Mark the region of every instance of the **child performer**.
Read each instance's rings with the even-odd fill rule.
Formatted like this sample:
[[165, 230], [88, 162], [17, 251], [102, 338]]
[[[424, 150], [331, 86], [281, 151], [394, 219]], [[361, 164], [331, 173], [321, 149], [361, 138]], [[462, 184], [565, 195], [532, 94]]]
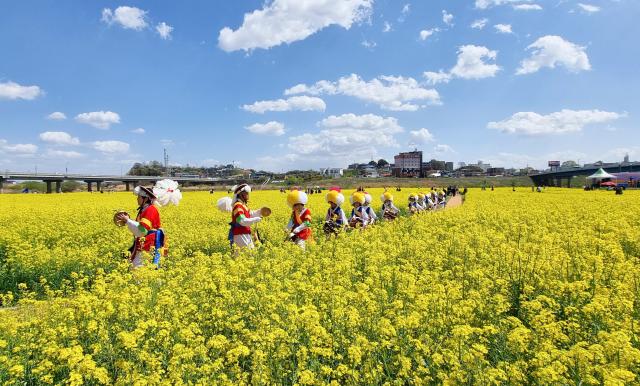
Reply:
[[344, 195], [340, 192], [340, 188], [331, 188], [326, 197], [326, 201], [330, 204], [325, 219], [324, 231], [326, 235], [336, 234], [346, 225], [348, 221], [344, 212], [341, 206], [344, 201]]
[[371, 207], [372, 197], [370, 194], [365, 191], [364, 190], [365, 198], [365, 204], [363, 205], [364, 209], [363, 209], [366, 213], [369, 219], [369, 221], [367, 225], [373, 225], [377, 220], [377, 216], [375, 212]]
[[394, 220], [397, 216], [400, 210], [394, 205], [393, 200], [393, 195], [389, 192], [385, 191], [381, 196], [381, 201], [383, 201], [382, 212], [382, 218], [386, 220]]
[[353, 228], [357, 228], [359, 226], [366, 227], [369, 222], [368, 216], [364, 209], [363, 205], [365, 204], [366, 198], [364, 192], [357, 191], [352, 194], [350, 198], [353, 207], [349, 221], [349, 225]]
[[311, 224], [312, 219], [310, 210], [305, 207], [308, 200], [307, 193], [297, 190], [293, 190], [287, 194], [287, 203], [292, 209], [292, 215], [287, 227], [289, 231], [289, 240], [295, 243], [303, 249], [305, 249], [306, 241], [312, 239]]

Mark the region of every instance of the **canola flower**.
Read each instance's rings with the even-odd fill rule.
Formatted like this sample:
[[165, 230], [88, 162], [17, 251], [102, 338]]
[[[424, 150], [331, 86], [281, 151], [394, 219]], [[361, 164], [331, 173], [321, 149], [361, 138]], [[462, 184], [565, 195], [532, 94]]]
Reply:
[[[361, 231], [346, 232], [328, 240], [320, 236], [304, 252], [283, 237], [289, 214], [284, 193], [253, 192], [251, 207], [270, 206], [274, 214], [258, 225], [264, 245], [235, 259], [227, 248], [228, 217], [213, 207], [220, 195], [186, 192], [180, 206], [160, 209], [169, 244], [169, 255], [160, 271], [147, 268], [130, 271], [121, 254], [130, 244], [130, 235], [110, 223], [114, 211], [134, 207], [131, 194], [24, 196], [0, 196], [0, 282], [4, 309], [0, 308], [0, 384], [430, 384], [637, 384], [640, 367], [640, 217], [640, 192], [629, 191], [622, 195], [552, 188], [542, 194], [508, 189], [471, 190], [463, 207], [399, 219]], [[310, 195], [308, 205], [315, 214], [327, 211], [323, 194]], [[396, 205], [404, 210], [410, 190], [394, 193]], [[314, 233], [322, 235], [322, 218], [314, 216]]]

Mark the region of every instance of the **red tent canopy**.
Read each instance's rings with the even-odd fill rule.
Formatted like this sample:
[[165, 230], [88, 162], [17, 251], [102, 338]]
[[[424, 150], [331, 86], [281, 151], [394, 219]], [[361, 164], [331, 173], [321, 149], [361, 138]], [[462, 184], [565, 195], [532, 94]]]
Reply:
[[616, 185], [616, 183], [609, 181], [608, 182], [604, 182], [600, 184], [600, 186], [615, 187]]

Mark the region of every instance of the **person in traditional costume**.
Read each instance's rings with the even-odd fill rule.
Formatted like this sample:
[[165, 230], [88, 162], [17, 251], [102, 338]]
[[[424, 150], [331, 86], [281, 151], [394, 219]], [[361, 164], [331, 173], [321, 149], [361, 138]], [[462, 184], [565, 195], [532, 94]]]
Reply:
[[438, 198], [439, 204], [441, 208], [445, 208], [446, 206], [446, 194], [444, 191], [440, 191], [438, 194]]
[[349, 225], [353, 228], [362, 227], [366, 227], [369, 222], [368, 214], [364, 210], [364, 206], [366, 198], [364, 193], [360, 191], [356, 191], [351, 195], [350, 200], [353, 207], [349, 221]]
[[416, 202], [416, 206], [419, 212], [427, 211], [428, 207], [426, 203], [426, 198], [425, 194], [421, 193], [418, 193]]
[[435, 204], [432, 199], [432, 197], [430, 193], [426, 193], [428, 194], [425, 194], [425, 209], [427, 210], [431, 210], [435, 209]]
[[134, 189], [134, 193], [137, 197], [138, 209], [135, 221], [125, 212], [119, 212], [114, 219], [118, 225], [126, 225], [128, 229], [134, 237], [133, 244], [129, 250], [130, 254], [129, 259], [133, 268], [138, 268], [144, 264], [144, 254], [148, 253], [153, 255], [153, 264], [160, 269], [160, 259], [167, 256], [167, 243], [164, 231], [161, 226], [160, 215], [156, 205], [163, 206], [170, 204], [178, 205], [182, 197], [181, 193], [176, 182], [171, 180], [163, 180], [156, 183], [153, 188], [139, 186]]
[[399, 213], [399, 209], [394, 205], [393, 200], [393, 195], [389, 192], [385, 191], [381, 196], [381, 200], [383, 204], [381, 212], [381, 217], [386, 220], [392, 220], [397, 217]]
[[411, 193], [408, 198], [408, 207], [409, 213], [414, 214], [419, 213], [420, 211], [419, 206], [417, 202], [418, 196], [416, 193]]
[[368, 225], [373, 225], [377, 220], [377, 216], [375, 212], [371, 207], [372, 200], [372, 196], [368, 193], [365, 191], [362, 192], [365, 194], [365, 204], [363, 205], [363, 209], [367, 215], [369, 219], [367, 226]]
[[439, 203], [437, 195], [435, 191], [433, 189], [430, 193], [430, 196], [432, 203], [434, 209], [438, 209], [438, 205]]
[[311, 211], [304, 206], [307, 204], [308, 198], [306, 193], [298, 190], [293, 190], [287, 194], [287, 203], [292, 209], [291, 217], [287, 227], [289, 234], [289, 240], [295, 243], [303, 249], [305, 249], [307, 241], [312, 241], [312, 235], [311, 224], [312, 220]]
[[325, 197], [327, 202], [330, 206], [327, 211], [325, 218], [324, 231], [326, 235], [337, 234], [345, 225], [346, 227], [348, 221], [344, 211], [341, 206], [344, 202], [344, 195], [341, 193], [340, 188], [331, 188]]
[[241, 249], [251, 249], [255, 248], [252, 234], [251, 227], [261, 221], [266, 208], [262, 208], [258, 210], [250, 210], [248, 206], [251, 187], [247, 184], [243, 183], [232, 188], [234, 198], [224, 197], [217, 201], [217, 206], [220, 211], [227, 212], [231, 212], [231, 219], [228, 239], [235, 255], [237, 255]]

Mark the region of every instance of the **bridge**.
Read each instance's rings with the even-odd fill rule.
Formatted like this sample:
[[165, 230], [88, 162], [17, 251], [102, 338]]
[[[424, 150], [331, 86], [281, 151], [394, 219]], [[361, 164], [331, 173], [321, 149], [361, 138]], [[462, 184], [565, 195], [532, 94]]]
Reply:
[[95, 184], [96, 191], [101, 191], [104, 183], [116, 182], [117, 183], [124, 183], [127, 191], [130, 191], [132, 187], [144, 184], [148, 185], [152, 185], [156, 182], [165, 178], [169, 178], [181, 184], [187, 183], [197, 185], [234, 185], [241, 182], [246, 182], [246, 178], [240, 177], [214, 178], [180, 177], [146, 176], [134, 176], [92, 175], [70, 174], [44, 174], [16, 173], [6, 172], [0, 175], [0, 193], [2, 190], [5, 181], [43, 181], [46, 185], [46, 193], [61, 193], [62, 185], [63, 181], [80, 181], [86, 183], [88, 191], [92, 192]]
[[555, 186], [560, 187], [564, 186], [568, 187], [572, 187], [572, 180], [577, 177], [586, 177], [594, 173], [601, 168], [612, 174], [627, 172], [640, 172], [640, 162], [623, 162], [621, 163], [600, 163], [574, 168], [562, 168], [555, 170], [546, 171], [538, 174], [530, 175], [533, 184], [537, 186]]

